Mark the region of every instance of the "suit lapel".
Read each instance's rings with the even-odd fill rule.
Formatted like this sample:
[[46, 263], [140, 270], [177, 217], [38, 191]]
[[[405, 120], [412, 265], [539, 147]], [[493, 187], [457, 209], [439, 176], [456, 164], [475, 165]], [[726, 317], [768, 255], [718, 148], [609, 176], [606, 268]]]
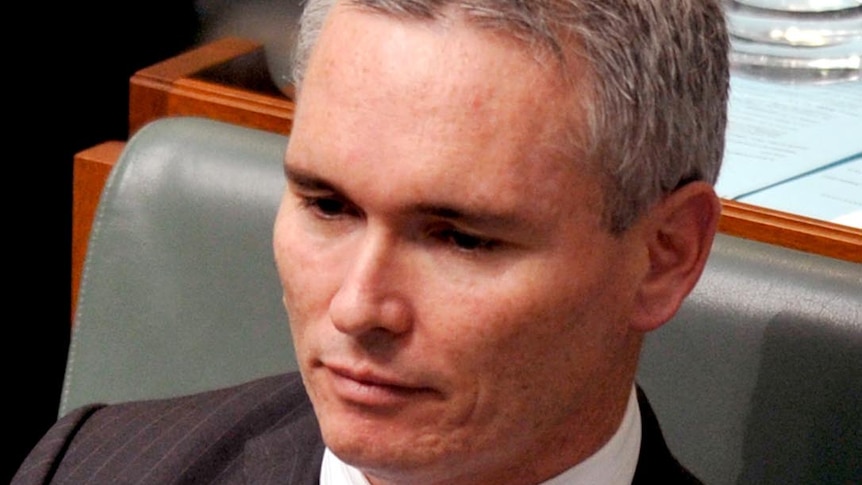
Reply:
[[641, 416], [642, 435], [637, 467], [631, 484], [636, 485], [660, 483], [701, 484], [699, 480], [692, 475], [674, 458], [667, 446], [664, 439], [656, 417], [642, 389], [637, 386], [637, 395]]
[[267, 485], [285, 484], [296, 485], [318, 485], [324, 448], [317, 421], [313, 412], [309, 412], [250, 441], [246, 444], [243, 456], [245, 483]]

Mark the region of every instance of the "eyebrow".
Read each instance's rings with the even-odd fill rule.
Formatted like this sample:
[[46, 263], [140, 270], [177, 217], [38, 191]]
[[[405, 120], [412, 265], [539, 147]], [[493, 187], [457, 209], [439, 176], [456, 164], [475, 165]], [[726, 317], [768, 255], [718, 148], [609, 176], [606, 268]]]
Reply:
[[463, 208], [459, 208], [441, 204], [427, 204], [421, 203], [410, 206], [409, 211], [411, 212], [445, 220], [461, 223], [469, 227], [474, 227], [478, 229], [485, 228], [490, 228], [506, 230], [512, 230], [522, 228], [529, 228], [531, 225], [516, 215], [506, 212], [499, 213], [480, 211], [474, 211]]
[[[475, 211], [468, 208], [444, 204], [419, 202], [408, 206], [401, 211], [406, 214], [416, 214], [459, 223], [479, 229], [484, 228], [492, 228], [506, 230], [529, 228], [533, 225], [514, 213], [502, 212]], [[337, 196], [350, 200], [345, 191], [336, 184], [308, 171], [285, 165], [284, 171], [289, 184], [303, 190], [318, 192], [330, 192]]]
[[344, 193], [337, 186], [327, 181], [321, 177], [300, 169], [293, 168], [285, 164], [284, 169], [285, 177], [290, 185], [294, 185], [305, 190], [333, 192], [339, 194]]

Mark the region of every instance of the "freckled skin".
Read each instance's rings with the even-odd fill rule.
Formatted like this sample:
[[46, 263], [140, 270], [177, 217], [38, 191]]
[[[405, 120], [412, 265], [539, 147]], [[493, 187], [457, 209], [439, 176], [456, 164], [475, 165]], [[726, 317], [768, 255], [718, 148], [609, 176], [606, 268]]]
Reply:
[[[555, 67], [536, 63], [517, 43], [467, 25], [457, 18], [435, 23], [397, 20], [340, 5], [328, 19], [308, 66], [286, 160], [287, 169], [326, 183], [324, 190], [311, 183], [289, 183], [275, 225], [274, 248], [300, 367], [327, 445], [345, 461], [361, 468], [373, 483], [534, 483], [551, 477], [590, 455], [608, 439], [620, 421], [633, 380], [641, 334], [630, 327], [639, 282], [649, 268], [636, 230], [614, 237], [602, 226], [599, 182], [575, 160], [562, 160], [556, 148], [568, 128], [563, 123], [583, 119], [581, 113], [571, 113], [569, 95]], [[336, 368], [397, 382], [398, 386], [365, 385], [338, 376]], [[506, 216], [463, 220], [420, 209], [427, 206], [457, 208], [468, 214]], [[495, 241], [493, 246], [472, 248], [460, 231]]]

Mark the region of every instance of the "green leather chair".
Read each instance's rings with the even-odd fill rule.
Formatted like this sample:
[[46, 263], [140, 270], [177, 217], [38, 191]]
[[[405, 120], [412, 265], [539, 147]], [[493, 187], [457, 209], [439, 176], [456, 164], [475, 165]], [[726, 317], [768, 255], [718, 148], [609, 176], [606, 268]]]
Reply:
[[271, 250], [272, 226], [284, 184], [282, 161], [287, 141], [285, 137], [202, 119], [166, 118], [142, 128], [127, 144], [104, 187], [91, 232], [74, 321], [60, 409], [61, 415], [83, 404], [98, 401], [109, 402], [175, 395], [220, 387], [295, 368], [286, 315], [281, 302], [281, 289]]
[[[296, 368], [271, 249], [271, 229], [283, 186], [282, 159], [287, 139], [281, 136], [202, 119], [180, 118], [155, 121], [129, 141], [106, 186], [93, 228], [78, 303], [60, 414], [91, 401], [111, 402], [183, 394], [223, 386]], [[862, 271], [860, 265], [719, 234], [703, 278], [676, 318], [647, 338], [638, 379], [652, 401], [670, 446], [682, 461], [708, 484], [862, 483]]]
[[727, 236], [718, 235], [703, 276], [675, 319], [646, 337], [638, 379], [652, 402], [671, 450], [707, 484], [862, 484], [862, 265]]

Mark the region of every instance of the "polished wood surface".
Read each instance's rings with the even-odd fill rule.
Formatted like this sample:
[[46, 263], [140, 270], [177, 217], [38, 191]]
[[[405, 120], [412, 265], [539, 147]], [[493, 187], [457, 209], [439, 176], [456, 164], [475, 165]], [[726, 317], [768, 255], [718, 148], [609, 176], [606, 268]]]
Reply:
[[854, 262], [862, 263], [862, 229], [837, 224], [730, 200], [722, 200], [722, 211], [718, 230], [723, 233], [786, 247]]
[[244, 39], [226, 38], [202, 46], [137, 72], [130, 80], [129, 121], [130, 135], [152, 120], [168, 116], [200, 116], [264, 130], [285, 134], [289, 133], [292, 126], [294, 103], [289, 96], [277, 88], [269, 78], [262, 44]]

